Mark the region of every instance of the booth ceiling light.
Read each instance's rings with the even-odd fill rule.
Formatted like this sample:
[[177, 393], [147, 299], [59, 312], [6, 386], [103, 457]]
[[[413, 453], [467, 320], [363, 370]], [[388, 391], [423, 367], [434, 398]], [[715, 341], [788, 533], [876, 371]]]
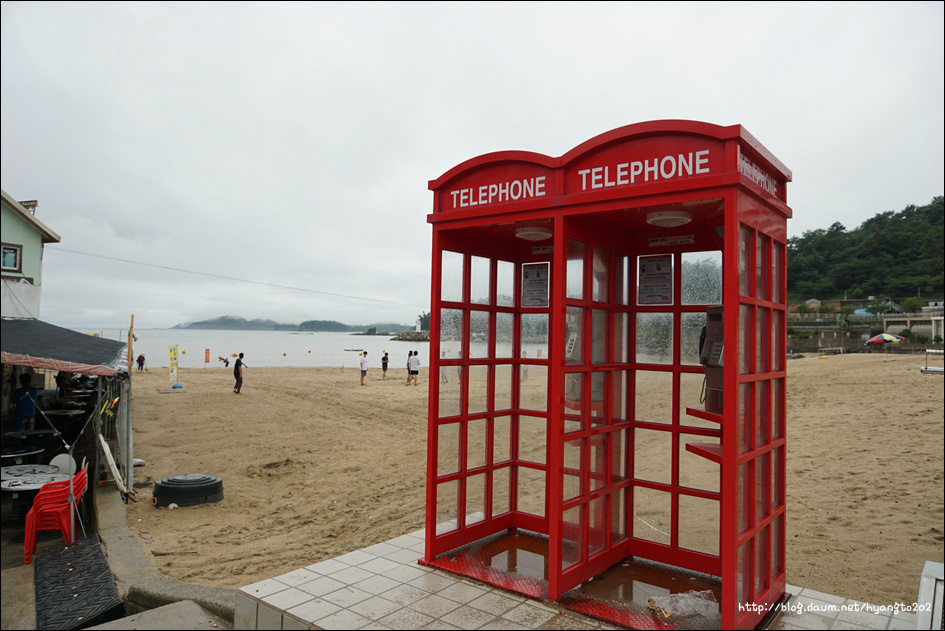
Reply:
[[691, 221], [692, 217], [690, 213], [686, 211], [661, 211], [650, 213], [646, 215], [646, 223], [659, 227], [669, 228], [681, 226], [687, 224]]
[[551, 229], [543, 227], [522, 227], [515, 230], [515, 235], [519, 238], [531, 241], [538, 241], [550, 238], [553, 234]]

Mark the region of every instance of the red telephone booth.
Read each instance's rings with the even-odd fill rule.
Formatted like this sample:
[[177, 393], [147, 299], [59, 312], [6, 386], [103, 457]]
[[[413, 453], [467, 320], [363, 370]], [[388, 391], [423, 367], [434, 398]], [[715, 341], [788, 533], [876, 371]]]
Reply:
[[655, 121], [626, 126], [592, 138], [558, 158], [521, 151], [496, 152], [467, 160], [433, 181], [433, 268], [425, 564], [442, 567], [462, 547], [510, 533], [543, 541], [542, 555], [504, 555], [501, 567], [468, 574], [501, 585], [501, 572], [524, 575], [530, 563], [543, 582], [539, 596], [554, 600], [630, 556], [720, 578], [722, 628], [753, 628], [785, 593], [785, 474], [786, 220], [792, 215], [785, 198], [791, 172], [740, 125], [724, 127], [694, 121]]

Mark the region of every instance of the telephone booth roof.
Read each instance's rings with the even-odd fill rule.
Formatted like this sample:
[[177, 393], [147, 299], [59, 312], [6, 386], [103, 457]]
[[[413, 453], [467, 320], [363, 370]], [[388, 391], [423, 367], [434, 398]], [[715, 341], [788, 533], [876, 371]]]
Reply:
[[[620, 210], [623, 223], [643, 225], [644, 213], [626, 213], [629, 208], [640, 207], [651, 213], [660, 204], [692, 204], [686, 209], [696, 217], [721, 212], [718, 204], [709, 203], [712, 189], [739, 186], [787, 218], [791, 217], [786, 195], [786, 183], [792, 180], [792, 172], [741, 125], [723, 126], [687, 120], [662, 120], [632, 124], [597, 135], [557, 158], [526, 151], [501, 151], [470, 158], [428, 183], [434, 194], [434, 212], [428, 216], [429, 223], [456, 222], [467, 226], [497, 224], [511, 234], [515, 226], [511, 222], [534, 219], [547, 214], [548, 209], [580, 206], [599, 211]], [[636, 200], [628, 208], [627, 199]]]

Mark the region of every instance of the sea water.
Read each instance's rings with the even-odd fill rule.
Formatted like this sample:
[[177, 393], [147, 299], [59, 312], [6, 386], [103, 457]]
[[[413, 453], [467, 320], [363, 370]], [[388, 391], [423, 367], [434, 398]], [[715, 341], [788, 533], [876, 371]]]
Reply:
[[[240, 352], [244, 353], [244, 362], [251, 367], [277, 366], [296, 367], [326, 367], [359, 366], [361, 351], [368, 351], [369, 367], [379, 369], [384, 352], [388, 352], [391, 369], [406, 367], [408, 351], [416, 350], [423, 366], [429, 366], [429, 342], [410, 342], [392, 341], [393, 336], [373, 336], [328, 332], [250, 331], [190, 329], [136, 329], [132, 350], [135, 358], [143, 354], [148, 368], [169, 367], [170, 347], [177, 347], [178, 364], [179, 368], [223, 367], [222, 357], [228, 359], [231, 366]], [[128, 329], [80, 329], [82, 333], [96, 334], [104, 338], [127, 342]]]

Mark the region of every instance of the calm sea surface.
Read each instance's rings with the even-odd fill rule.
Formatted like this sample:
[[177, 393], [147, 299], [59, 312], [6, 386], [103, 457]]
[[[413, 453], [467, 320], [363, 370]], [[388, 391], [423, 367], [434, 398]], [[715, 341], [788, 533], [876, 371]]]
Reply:
[[[217, 358], [226, 357], [233, 363], [235, 354], [244, 353], [244, 360], [248, 366], [334, 367], [359, 365], [359, 350], [367, 350], [371, 368], [380, 368], [382, 355], [386, 351], [389, 356], [391, 369], [402, 368], [406, 365], [408, 351], [417, 350], [423, 366], [429, 366], [429, 342], [393, 342], [390, 336], [366, 336], [343, 333], [303, 333], [264, 331], [233, 331], [178, 329], [135, 329], [135, 334], [138, 338], [133, 345], [134, 357], [144, 353], [148, 368], [169, 367], [169, 347], [178, 346], [178, 364], [180, 368], [222, 367], [223, 363]], [[93, 333], [107, 339], [127, 342], [127, 329], [79, 329], [84, 333]], [[204, 361], [208, 350], [210, 358], [209, 364]]]

